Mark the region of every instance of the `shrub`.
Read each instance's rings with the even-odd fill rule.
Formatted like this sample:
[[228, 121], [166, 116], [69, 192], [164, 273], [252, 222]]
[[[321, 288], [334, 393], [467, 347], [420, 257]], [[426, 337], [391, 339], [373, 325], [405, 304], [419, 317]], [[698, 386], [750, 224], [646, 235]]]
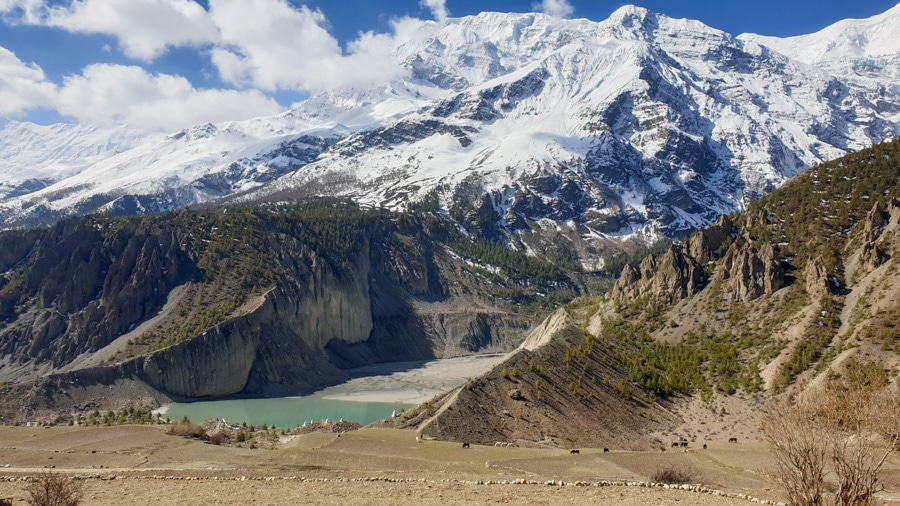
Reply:
[[186, 424], [172, 424], [168, 431], [171, 434], [183, 437], [196, 439], [207, 440], [208, 436], [205, 429], [201, 425], [192, 423]]
[[826, 476], [833, 475], [835, 479], [833, 504], [840, 506], [853, 506], [873, 504], [877, 493], [885, 487], [878, 477], [883, 466], [900, 447], [900, 396], [888, 387], [887, 376], [879, 364], [850, 361], [841, 374], [830, 373], [825, 382], [786, 399], [773, 399], [762, 424], [763, 432], [776, 457], [776, 466], [771, 472], [772, 478], [783, 487], [792, 504], [816, 506], [823, 503], [824, 491], [828, 491]]
[[77, 506], [81, 500], [83, 491], [83, 483], [61, 474], [49, 472], [44, 472], [36, 477], [24, 488], [29, 497], [26, 501], [33, 506]]
[[697, 480], [697, 471], [693, 468], [689, 467], [683, 468], [676, 468], [673, 464], [666, 467], [658, 469], [651, 477], [651, 481], [658, 483], [671, 484], [676, 484], [695, 483]]

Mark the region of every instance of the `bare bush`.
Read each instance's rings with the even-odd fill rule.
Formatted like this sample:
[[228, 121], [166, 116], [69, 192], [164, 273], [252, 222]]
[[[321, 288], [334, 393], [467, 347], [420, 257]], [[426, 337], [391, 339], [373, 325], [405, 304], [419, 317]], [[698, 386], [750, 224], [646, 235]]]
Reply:
[[169, 428], [168, 432], [171, 434], [183, 437], [203, 440], [207, 440], [208, 436], [204, 427], [199, 424], [189, 423], [173, 423]]
[[29, 497], [26, 501], [33, 506], [77, 506], [82, 499], [83, 486], [82, 482], [76, 480], [71, 477], [47, 471], [37, 476], [26, 486], [25, 490]]
[[673, 484], [678, 484], [697, 483], [698, 472], [693, 467], [676, 468], [673, 464], [666, 467], [658, 469], [651, 477], [651, 481], [656, 483]]
[[823, 410], [828, 419], [831, 458], [837, 481], [834, 503], [839, 506], [866, 506], [875, 503], [874, 495], [884, 488], [877, 475], [889, 456], [900, 448], [900, 398], [897, 393], [887, 388], [887, 378], [882, 368], [873, 364], [867, 366], [851, 363], [842, 377], [832, 378], [825, 384], [826, 395]]
[[[800, 506], [816, 506], [831, 503], [837, 506], [865, 506], [875, 503], [874, 495], [883, 488], [878, 475], [888, 458], [900, 448], [900, 397], [888, 387], [887, 377], [880, 365], [849, 362], [841, 374], [830, 374], [823, 383], [815, 388], [802, 389], [801, 393], [791, 398], [774, 401], [770, 406], [762, 424], [764, 434], [775, 455], [776, 468], [771, 475], [785, 490], [791, 503]], [[825, 498], [825, 474], [834, 474], [834, 484]], [[831, 469], [825, 468], [830, 461]]]
[[822, 503], [827, 447], [826, 433], [819, 419], [815, 415], [815, 405], [809, 394], [805, 394], [792, 398], [775, 400], [770, 405], [762, 424], [762, 429], [766, 440], [772, 448], [776, 459], [776, 468], [769, 474], [785, 491], [788, 497], [789, 503], [799, 506], [818, 506]]

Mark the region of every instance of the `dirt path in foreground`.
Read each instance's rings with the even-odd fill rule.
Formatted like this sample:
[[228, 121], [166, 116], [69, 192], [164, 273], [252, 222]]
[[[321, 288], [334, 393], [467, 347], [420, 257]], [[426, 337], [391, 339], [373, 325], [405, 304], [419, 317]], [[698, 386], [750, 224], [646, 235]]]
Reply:
[[[432, 441], [417, 443], [413, 431], [369, 428], [341, 434], [321, 432], [289, 435], [265, 448], [252, 449], [226, 445], [218, 446], [166, 434], [164, 426], [56, 427], [50, 429], [0, 426], [0, 498], [11, 498], [16, 506], [25, 504], [27, 479], [42, 471], [71, 473], [84, 483], [84, 505], [114, 505], [151, 502], [158, 505], [319, 504], [353, 505], [408, 504], [421, 505], [514, 503], [532, 505], [579, 503], [636, 506], [675, 505], [750, 505], [750, 498], [776, 503], [781, 493], [758, 472], [772, 462], [766, 446], [754, 443], [710, 443], [707, 449], [659, 452], [638, 452], [582, 448], [577, 455], [561, 449], [503, 448]], [[695, 482], [704, 484], [702, 492], [642, 486], [625, 486], [622, 482], [647, 482], [658, 469], [667, 466], [694, 470]], [[900, 484], [900, 464], [892, 466], [891, 490]], [[614, 479], [618, 485], [597, 486]]]
[[[745, 499], [716, 497], [685, 491], [616, 486], [599, 488], [578, 486], [492, 484], [477, 485], [451, 481], [355, 482], [332, 480], [327, 481], [271, 480], [222, 481], [213, 479], [185, 480], [132, 479], [123, 477], [115, 480], [92, 479], [85, 482], [83, 504], [105, 506], [133, 503], [152, 503], [158, 505], [270, 505], [293, 504], [340, 505], [384, 505], [413, 504], [417, 505], [488, 504], [509, 503], [535, 505], [584, 504], [612, 504], [626, 506], [681, 505], [714, 506], [745, 506], [751, 504]], [[13, 505], [25, 504], [24, 483], [0, 482], [0, 497], [13, 498]]]

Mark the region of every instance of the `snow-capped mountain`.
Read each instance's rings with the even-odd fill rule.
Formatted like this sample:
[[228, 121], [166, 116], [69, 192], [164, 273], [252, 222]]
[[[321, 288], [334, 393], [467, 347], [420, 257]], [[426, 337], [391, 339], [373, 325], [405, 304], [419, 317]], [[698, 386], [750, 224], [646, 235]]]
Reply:
[[868, 20], [840, 23], [808, 38], [808, 45], [844, 40], [852, 34], [870, 34], [864, 54], [880, 58], [865, 79], [826, 62], [802, 59], [804, 42], [731, 35], [690, 20], [674, 19], [629, 5], [602, 22], [557, 19], [545, 15], [488, 13], [429, 24], [392, 53], [408, 74], [386, 85], [332, 91], [311, 98], [295, 109], [275, 117], [218, 125], [205, 125], [166, 136], [148, 136], [129, 149], [82, 166], [79, 171], [32, 192], [21, 191], [0, 201], [0, 218], [7, 227], [105, 208], [119, 214], [155, 211], [223, 198], [246, 201], [328, 194], [350, 196], [364, 203], [399, 209], [414, 201], [432, 197], [474, 232], [486, 236], [542, 230], [562, 231], [598, 243], [642, 234], [682, 235], [742, 206], [810, 166], [897, 135], [900, 130], [900, 89], [890, 81], [900, 70], [895, 40], [875, 36], [900, 23], [900, 7]]
[[79, 173], [95, 163], [135, 147], [150, 137], [147, 133], [125, 126], [110, 128], [100, 128], [80, 125], [62, 124], [43, 126], [0, 118], [0, 191], [0, 201], [33, 192]]
[[843, 78], [865, 82], [876, 82], [893, 89], [894, 94], [900, 86], [900, 4], [885, 12], [867, 19], [849, 19], [838, 22], [816, 33], [786, 38], [779, 38], [745, 34], [738, 36], [740, 40], [757, 42], [798, 61], [817, 66]]

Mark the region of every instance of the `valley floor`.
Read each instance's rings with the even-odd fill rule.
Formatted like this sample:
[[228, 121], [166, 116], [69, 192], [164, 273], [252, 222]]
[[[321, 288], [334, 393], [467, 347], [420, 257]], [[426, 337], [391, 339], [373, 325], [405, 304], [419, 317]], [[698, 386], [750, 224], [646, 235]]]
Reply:
[[[460, 444], [435, 441], [416, 442], [414, 431], [366, 428], [340, 435], [321, 432], [283, 437], [275, 447], [250, 449], [213, 445], [166, 434], [164, 426], [123, 426], [98, 428], [60, 427], [48, 428], [0, 427], [0, 498], [13, 498], [13, 504], [25, 504], [24, 478], [43, 471], [69, 473], [86, 478], [83, 504], [102, 505], [152, 499], [157, 504], [395, 504], [414, 500], [416, 504], [493, 503], [555, 504], [588, 500], [598, 503], [642, 506], [661, 504], [735, 505], [748, 503], [749, 498], [778, 501], [781, 494], [758, 472], [772, 463], [766, 448], [758, 443], [733, 443], [710, 441], [705, 451], [698, 442], [687, 449], [672, 449], [666, 452], [633, 452], [582, 448], [577, 455], [560, 449], [503, 448], [473, 445], [464, 449]], [[684, 490], [627, 486], [623, 482], [646, 482], [658, 470], [666, 466], [694, 470], [697, 482], [728, 497]], [[610, 486], [577, 486], [604, 481], [618, 483]]]

